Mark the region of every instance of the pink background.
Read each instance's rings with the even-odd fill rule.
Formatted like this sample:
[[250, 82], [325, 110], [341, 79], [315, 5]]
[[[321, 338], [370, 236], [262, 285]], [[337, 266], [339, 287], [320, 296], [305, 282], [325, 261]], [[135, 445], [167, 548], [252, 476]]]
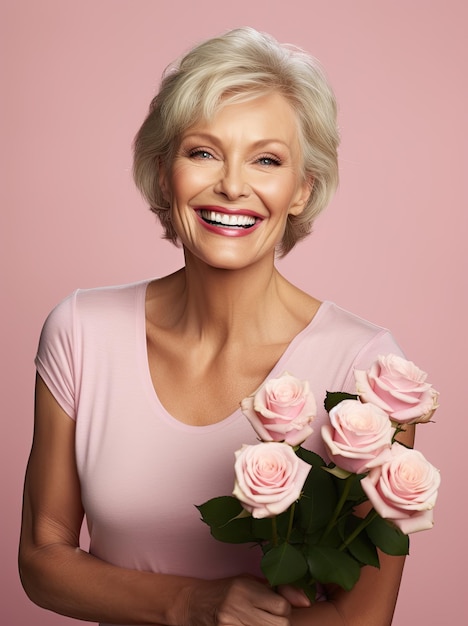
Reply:
[[2, 327], [2, 451], [1, 600], [0, 624], [48, 626], [73, 622], [39, 609], [29, 602], [19, 585], [16, 562], [22, 480], [32, 433], [34, 355], [42, 321], [55, 303], [75, 288], [120, 283], [169, 272], [181, 265], [181, 252], [159, 239], [160, 231], [132, 185], [130, 144], [167, 63], [197, 41], [236, 26], [251, 25], [307, 49], [323, 61], [338, 96], [342, 134], [340, 190], [326, 214], [317, 221], [315, 233], [280, 265], [287, 276], [317, 297], [333, 301], [392, 330], [410, 358], [426, 370], [442, 395], [436, 423], [420, 427], [416, 444], [443, 473], [443, 484], [437, 510], [434, 530], [414, 535], [394, 624], [404, 626], [416, 621], [427, 626], [466, 622], [465, 593], [466, 531], [466, 403], [455, 402], [466, 389], [466, 302], [467, 162], [466, 23], [468, 18], [465, 0], [290, 0], [286, 2], [241, 0], [229, 3], [210, 0], [0, 0], [2, 165], [1, 207]]

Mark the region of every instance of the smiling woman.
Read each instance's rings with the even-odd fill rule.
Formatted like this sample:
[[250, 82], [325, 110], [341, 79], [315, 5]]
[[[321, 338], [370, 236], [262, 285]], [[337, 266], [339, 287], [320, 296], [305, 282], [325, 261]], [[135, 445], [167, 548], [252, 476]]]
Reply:
[[[158, 93], [151, 103], [149, 113], [135, 139], [134, 173], [136, 182], [153, 211], [158, 214], [165, 229], [167, 238], [176, 243], [178, 235], [174, 230], [167, 210], [170, 206], [159, 181], [160, 169], [168, 168], [185, 132], [197, 124], [211, 121], [216, 113], [231, 104], [258, 100], [257, 121], [262, 117], [262, 97], [273, 94], [284, 98], [283, 113], [288, 102], [294, 116], [294, 138], [300, 145], [300, 163], [303, 179], [314, 183], [302, 215], [287, 222], [285, 234], [279, 248], [280, 253], [288, 253], [295, 244], [310, 232], [313, 220], [328, 203], [338, 184], [337, 150], [339, 138], [336, 122], [336, 105], [333, 93], [318, 62], [302, 50], [288, 46], [279, 46], [273, 38], [247, 28], [232, 31], [223, 36], [205, 41], [168, 69]], [[271, 130], [277, 132], [284, 120], [280, 116]]]
[[[35, 435], [26, 477], [19, 566], [26, 593], [40, 606], [72, 617], [109, 624], [296, 626], [303, 624], [381, 626], [391, 623], [403, 564], [402, 558], [382, 555], [380, 570], [365, 566], [352, 592], [328, 584], [313, 605], [298, 588], [270, 588], [262, 577], [259, 554], [246, 546], [217, 543], [201, 522], [195, 506], [234, 487], [233, 462], [235, 451], [256, 441], [255, 434], [240, 410], [240, 402], [277, 373], [289, 371], [309, 383], [315, 398], [324, 397], [327, 388], [355, 393], [354, 370], [366, 370], [378, 355], [402, 353], [389, 332], [301, 291], [277, 272], [275, 254], [284, 255], [310, 232], [313, 220], [326, 205], [337, 185], [337, 138], [335, 98], [316, 61], [301, 50], [279, 44], [269, 36], [245, 27], [201, 43], [168, 71], [135, 140], [134, 173], [136, 183], [163, 224], [166, 238], [184, 247], [185, 265], [172, 275], [127, 285], [77, 291], [53, 309], [44, 326], [37, 356]], [[327, 454], [318, 433], [329, 417], [320, 406], [305, 445], [325, 458]], [[80, 529], [85, 515], [91, 540], [88, 553], [79, 548]], [[413, 435], [409, 427], [401, 439], [410, 444]]]
[[171, 223], [178, 239], [184, 247], [187, 265], [191, 255], [202, 258], [212, 266], [234, 269], [244, 267], [269, 255], [270, 264], [284, 234], [287, 218], [301, 214], [310, 195], [313, 182], [303, 178], [303, 166], [297, 130], [297, 117], [289, 104], [279, 93], [269, 93], [251, 100], [223, 105], [209, 121], [197, 122], [182, 134], [179, 147], [167, 172], [162, 174], [162, 182], [171, 211]]

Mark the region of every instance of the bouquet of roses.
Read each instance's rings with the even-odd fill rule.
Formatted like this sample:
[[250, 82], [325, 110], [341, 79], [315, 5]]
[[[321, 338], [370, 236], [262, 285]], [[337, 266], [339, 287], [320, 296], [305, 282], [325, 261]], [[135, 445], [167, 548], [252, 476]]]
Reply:
[[396, 438], [406, 425], [429, 422], [438, 404], [438, 394], [426, 380], [427, 375], [411, 362], [390, 354], [375, 361], [368, 371], [355, 370], [356, 395], [327, 391], [325, 407], [329, 415], [329, 423], [323, 426], [321, 434], [331, 460], [328, 464], [319, 456], [301, 445], [313, 431], [311, 424], [316, 414], [316, 403], [307, 383], [285, 372], [281, 377], [269, 380], [241, 403], [241, 409], [259, 436], [260, 444], [243, 446], [236, 453], [233, 495], [214, 498], [198, 507], [203, 521], [209, 525], [214, 538], [225, 542], [258, 544], [263, 552], [261, 568], [270, 585], [291, 584], [304, 590], [311, 601], [316, 599], [318, 585], [334, 583], [349, 591], [358, 581], [362, 565], [380, 566], [377, 548], [389, 555], [406, 555], [409, 550], [408, 534], [431, 528], [433, 524], [433, 511], [440, 481], [440, 473], [421, 453], [398, 442]]

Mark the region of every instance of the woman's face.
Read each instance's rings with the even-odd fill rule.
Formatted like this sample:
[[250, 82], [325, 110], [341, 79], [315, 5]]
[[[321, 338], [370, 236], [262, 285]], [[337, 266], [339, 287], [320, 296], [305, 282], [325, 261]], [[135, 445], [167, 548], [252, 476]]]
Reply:
[[297, 119], [289, 103], [279, 94], [272, 93], [246, 102], [225, 105], [209, 122], [202, 121], [189, 128], [184, 134], [170, 170], [162, 179], [162, 185], [171, 206], [174, 227], [186, 251], [213, 266], [226, 269], [237, 269], [254, 263], [268, 255], [273, 259], [275, 248], [282, 238], [288, 214], [301, 214], [310, 193], [310, 184], [303, 180], [301, 172], [302, 159], [298, 136]]

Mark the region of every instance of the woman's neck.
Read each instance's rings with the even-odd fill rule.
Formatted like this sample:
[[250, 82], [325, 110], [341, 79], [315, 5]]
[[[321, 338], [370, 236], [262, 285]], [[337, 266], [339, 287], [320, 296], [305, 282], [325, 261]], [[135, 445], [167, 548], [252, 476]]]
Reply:
[[272, 263], [263, 262], [237, 270], [225, 270], [211, 267], [187, 256], [185, 270], [185, 311], [188, 319], [205, 332], [210, 329], [223, 333], [232, 333], [242, 336], [247, 329], [247, 325], [251, 327], [266, 324], [266, 312], [270, 306], [278, 306], [281, 302], [279, 285], [283, 280]]
[[162, 281], [162, 293], [166, 295], [162, 304], [166, 312], [164, 316], [167, 325], [191, 336], [199, 336], [218, 344], [230, 341], [245, 343], [262, 338], [267, 342], [289, 341], [292, 327], [302, 328], [314, 314], [314, 300], [295, 287], [280, 275], [271, 260], [264, 259], [257, 264], [237, 270], [226, 270], [211, 267], [188, 255], [185, 267]]

